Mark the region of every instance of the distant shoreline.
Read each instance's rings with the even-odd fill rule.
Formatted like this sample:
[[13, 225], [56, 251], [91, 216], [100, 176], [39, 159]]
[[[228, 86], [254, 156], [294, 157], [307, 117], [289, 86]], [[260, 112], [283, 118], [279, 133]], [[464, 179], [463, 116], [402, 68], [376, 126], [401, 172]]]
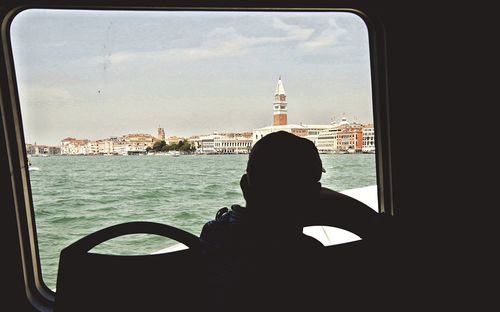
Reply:
[[[67, 154], [41, 155], [34, 155], [28, 154], [28, 157], [40, 158], [51, 157], [62, 157], [66, 156], [73, 157], [106, 157], [113, 156], [117, 157], [130, 156], [136, 157], [139, 156], [155, 156], [176, 157], [168, 154], [145, 154], [135, 155], [105, 154]], [[209, 154], [180, 154], [180, 156], [216, 156], [237, 155], [250, 155], [247, 153], [240, 153], [238, 154], [234, 153], [213, 153]], [[358, 152], [354, 153], [318, 153], [321, 155], [374, 155], [377, 153], [371, 152]]]

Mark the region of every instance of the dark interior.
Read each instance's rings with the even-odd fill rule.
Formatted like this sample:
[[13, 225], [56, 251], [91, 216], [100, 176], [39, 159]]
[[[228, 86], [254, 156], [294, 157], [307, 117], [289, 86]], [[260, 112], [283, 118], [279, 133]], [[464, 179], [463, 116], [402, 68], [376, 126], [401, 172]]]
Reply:
[[[62, 6], [83, 5], [96, 8], [121, 6], [160, 7], [181, 7], [302, 8], [352, 8], [362, 11], [381, 31], [376, 34], [374, 59], [380, 67], [377, 79], [380, 89], [372, 91], [379, 97], [383, 115], [376, 117], [377, 122], [388, 126], [389, 131], [383, 133], [387, 151], [383, 174], [391, 176], [391, 187], [384, 196], [386, 200], [392, 197], [393, 215], [384, 220], [387, 238], [384, 243], [363, 241], [363, 248], [356, 245], [343, 246], [333, 249], [320, 261], [330, 261], [335, 269], [321, 277], [332, 284], [343, 283], [336, 299], [333, 295], [320, 303], [330, 310], [362, 309], [399, 311], [416, 310], [446, 311], [468, 307], [479, 312], [486, 301], [474, 296], [477, 289], [471, 281], [485, 275], [467, 273], [473, 264], [463, 260], [470, 254], [462, 247], [477, 244], [474, 239], [463, 240], [457, 229], [460, 221], [469, 220], [461, 217], [460, 211], [474, 211], [480, 202], [471, 205], [467, 198], [471, 190], [464, 191], [464, 180], [470, 180], [466, 175], [471, 173], [459, 155], [449, 153], [450, 146], [463, 143], [468, 138], [460, 138], [450, 132], [460, 131], [459, 120], [469, 120], [471, 112], [496, 101], [487, 98], [478, 82], [489, 65], [480, 63], [493, 59], [486, 56], [491, 50], [478, 48], [489, 30], [494, 29], [494, 19], [486, 16], [493, 10], [485, 1], [473, 2], [479, 8], [473, 15], [469, 5], [446, 1], [437, 3], [430, 1], [304, 1], [296, 3], [281, 1], [266, 1], [259, 4], [249, 1], [235, 1], [228, 3], [217, 1], [127, 1], [5, 1], [0, 2], [0, 19], [2, 23], [2, 44], [0, 48], [0, 96], [2, 126], [0, 130], [0, 234], [2, 253], [1, 277], [2, 289], [2, 311], [6, 306], [15, 311], [52, 310], [51, 298], [45, 298], [34, 291], [33, 270], [24, 270], [22, 253], [29, 254], [29, 246], [20, 244], [20, 233], [26, 236], [30, 222], [18, 213], [17, 207], [22, 207], [24, 199], [20, 195], [24, 187], [19, 181], [21, 160], [16, 137], [22, 127], [12, 118], [18, 113], [12, 110], [13, 95], [17, 91], [7, 78], [12, 75], [7, 59], [6, 43], [7, 21], [16, 8], [27, 6]], [[376, 259], [377, 266], [366, 267], [362, 261], [366, 255]]]

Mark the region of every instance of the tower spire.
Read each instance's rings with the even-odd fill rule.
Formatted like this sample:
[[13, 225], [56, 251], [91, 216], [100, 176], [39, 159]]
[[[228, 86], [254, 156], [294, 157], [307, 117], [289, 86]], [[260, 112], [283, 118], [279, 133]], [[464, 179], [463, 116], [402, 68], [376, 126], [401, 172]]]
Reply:
[[278, 80], [275, 92], [275, 96], [278, 95], [285, 95], [285, 90], [281, 79], [281, 75], [280, 75]]

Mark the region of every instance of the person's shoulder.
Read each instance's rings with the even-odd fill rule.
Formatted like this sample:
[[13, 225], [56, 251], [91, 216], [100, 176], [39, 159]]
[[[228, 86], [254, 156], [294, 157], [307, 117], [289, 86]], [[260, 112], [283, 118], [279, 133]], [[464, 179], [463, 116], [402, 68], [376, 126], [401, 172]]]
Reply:
[[238, 223], [240, 218], [238, 209], [242, 208], [237, 205], [232, 205], [231, 209], [224, 207], [218, 210], [215, 215], [214, 219], [207, 222], [203, 227], [200, 238], [206, 238], [209, 236], [217, 236], [228, 230], [228, 226]]
[[222, 222], [228, 219], [230, 210], [226, 207], [222, 207], [224, 208], [219, 209], [216, 214], [215, 219], [215, 221], [220, 222]]
[[203, 227], [200, 236], [200, 241], [208, 248], [219, 250], [222, 249], [233, 248], [238, 242], [242, 231], [240, 222], [242, 218], [239, 211], [238, 208], [233, 205], [230, 210], [226, 207], [219, 209], [216, 214], [214, 219], [207, 222]]
[[211, 228], [219, 226], [224, 220], [228, 218], [227, 214], [229, 211], [230, 210], [226, 207], [222, 207], [224, 208], [219, 209], [215, 215], [215, 218], [205, 223], [205, 224], [203, 227], [202, 234], [203, 232], [203, 230], [211, 229]]

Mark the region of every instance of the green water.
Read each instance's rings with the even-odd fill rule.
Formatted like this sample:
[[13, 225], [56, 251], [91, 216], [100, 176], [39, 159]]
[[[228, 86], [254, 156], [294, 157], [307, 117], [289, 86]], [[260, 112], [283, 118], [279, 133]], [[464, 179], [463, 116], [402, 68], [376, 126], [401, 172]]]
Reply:
[[[245, 204], [239, 188], [239, 180], [246, 167], [247, 155], [210, 155], [198, 156], [184, 155], [179, 157], [163, 156], [69, 156], [33, 157], [29, 160], [40, 171], [30, 171], [30, 176], [43, 278], [48, 287], [55, 288], [60, 250], [85, 235], [107, 226], [128, 221], [152, 221], [169, 224], [198, 235], [205, 221], [212, 219], [219, 208], [233, 204]], [[339, 191], [376, 184], [375, 156], [371, 154], [354, 154], [350, 155], [321, 155], [325, 170], [321, 182], [325, 186]], [[142, 254], [154, 252], [176, 243], [153, 235], [131, 235], [105, 243], [95, 250], [101, 252], [123, 254]]]

